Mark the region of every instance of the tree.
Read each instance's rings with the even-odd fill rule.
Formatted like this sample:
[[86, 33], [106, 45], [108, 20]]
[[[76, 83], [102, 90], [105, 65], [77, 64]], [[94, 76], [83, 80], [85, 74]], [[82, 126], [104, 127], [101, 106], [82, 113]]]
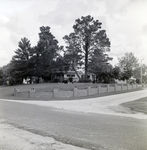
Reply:
[[54, 62], [58, 54], [57, 53], [59, 49], [58, 45], [58, 41], [55, 38], [50, 31], [50, 27], [47, 26], [47, 27], [42, 26], [41, 28], [40, 26], [39, 41], [37, 45], [34, 49], [35, 49], [35, 54], [33, 58], [35, 66], [35, 74], [39, 79], [39, 77], [48, 78], [49, 75], [53, 72], [54, 68]]
[[97, 82], [111, 83], [114, 82], [113, 66], [111, 64], [107, 63], [101, 63], [99, 67], [98, 65], [94, 73], [96, 74], [96, 78]]
[[[85, 75], [85, 79], [87, 79], [87, 75], [89, 67], [89, 63], [93, 60], [91, 59], [94, 53], [94, 52], [99, 51], [105, 58], [105, 52], [109, 52], [110, 50], [110, 42], [108, 38], [107, 39], [106, 31], [104, 30], [100, 30], [101, 28], [102, 23], [98, 20], [94, 20], [94, 18], [89, 15], [85, 17], [82, 16], [81, 19], [79, 19], [75, 20], [75, 24], [74, 27], [73, 25], [74, 33], [76, 36], [76, 44], [73, 44], [72, 45], [74, 50], [75, 50], [78, 44], [79, 51], [82, 59], [83, 56], [84, 60]], [[74, 38], [72, 38], [73, 40], [74, 42]], [[76, 45], [76, 47], [74, 46]]]
[[97, 76], [100, 76], [108, 73], [110, 76], [110, 72], [112, 72], [112, 65], [109, 64], [109, 61], [113, 59], [107, 55], [109, 54], [104, 54], [104, 53], [100, 48], [99, 50], [95, 49], [93, 53], [92, 52], [89, 64], [89, 71], [96, 74], [97, 78], [100, 78]]
[[116, 65], [113, 69], [113, 77], [116, 79], [120, 79], [121, 71], [120, 73], [120, 68], [117, 66]]
[[4, 84], [3, 83], [3, 71], [1, 67], [0, 69], [0, 85]]
[[31, 59], [33, 55], [33, 48], [32, 50], [30, 42], [27, 38], [23, 37], [25, 38], [22, 38], [20, 42], [18, 44], [18, 48], [15, 52], [15, 54], [12, 58], [11, 63], [11, 70], [10, 72], [12, 77], [15, 78], [22, 78], [20, 79], [30, 77], [32, 76], [32, 68], [33, 70], [31, 63]]
[[143, 83], [147, 83], [147, 65], [146, 64], [142, 64], [142, 69], [141, 68], [141, 66], [139, 66], [136, 68], [135, 69], [133, 72], [134, 73], [134, 77], [137, 79], [138, 83], [140, 83], [141, 75], [141, 70], [142, 70], [142, 81]]
[[76, 67], [78, 64], [83, 63], [79, 60], [81, 60], [81, 55], [80, 55], [82, 51], [81, 50], [80, 44], [78, 42], [78, 38], [75, 33], [70, 33], [68, 37], [67, 35], [63, 37], [63, 38], [68, 46], [66, 46], [66, 51], [64, 51], [64, 57], [66, 60], [68, 62]]
[[118, 57], [119, 62], [119, 66], [122, 73], [122, 78], [123, 80], [127, 79], [127, 80], [133, 76], [135, 77], [135, 72], [138, 67], [139, 67], [138, 60], [134, 55], [132, 52], [128, 53], [129, 52], [125, 53], [125, 56], [123, 56], [119, 58]]
[[78, 39], [78, 35], [77, 37], [75, 33], [70, 33], [69, 36], [67, 35], [63, 37], [63, 38], [68, 46], [66, 46], [66, 50], [64, 50], [64, 62], [70, 67], [68, 68], [73, 67], [70, 69], [73, 69], [76, 73], [80, 80], [80, 77], [77, 71], [76, 71], [83, 63], [82, 58], [84, 57], [80, 54], [82, 53], [81, 49], [81, 45], [77, 42], [79, 42]]

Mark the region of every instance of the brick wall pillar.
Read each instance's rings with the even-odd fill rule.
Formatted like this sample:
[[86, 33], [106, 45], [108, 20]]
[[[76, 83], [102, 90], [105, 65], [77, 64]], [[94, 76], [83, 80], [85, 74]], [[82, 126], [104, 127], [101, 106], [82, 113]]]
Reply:
[[114, 91], [117, 91], [117, 84], [114, 84]]
[[121, 84], [121, 92], [123, 89], [123, 84]]
[[73, 97], [77, 97], [77, 89], [78, 91], [77, 87], [74, 87], [73, 92]]
[[109, 88], [111, 87], [108, 85], [107, 86], [107, 92], [111, 91], [110, 90]]
[[17, 97], [20, 90], [18, 88], [14, 88], [14, 96], [16, 96]]
[[35, 97], [35, 89], [33, 88], [31, 88], [28, 93], [28, 97]]
[[87, 95], [90, 95], [91, 93], [91, 86], [88, 86], [87, 89]]
[[98, 84], [97, 89], [97, 93], [100, 93], [100, 86]]
[[58, 97], [58, 89], [56, 88], [54, 88], [53, 93], [53, 97]]

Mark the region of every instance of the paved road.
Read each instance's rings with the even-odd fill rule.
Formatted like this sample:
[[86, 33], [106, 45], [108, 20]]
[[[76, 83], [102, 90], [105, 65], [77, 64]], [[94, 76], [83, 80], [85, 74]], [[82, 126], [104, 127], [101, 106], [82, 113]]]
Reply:
[[10, 102], [10, 101], [0, 101], [0, 119], [4, 119], [8, 123], [18, 128], [32, 132], [44, 136], [50, 136], [60, 141], [81, 147], [92, 149], [101, 150], [147, 150], [147, 120], [142, 120], [130, 118], [107, 115], [94, 114], [90, 113], [84, 113], [74, 112], [56, 109], [28, 104]]

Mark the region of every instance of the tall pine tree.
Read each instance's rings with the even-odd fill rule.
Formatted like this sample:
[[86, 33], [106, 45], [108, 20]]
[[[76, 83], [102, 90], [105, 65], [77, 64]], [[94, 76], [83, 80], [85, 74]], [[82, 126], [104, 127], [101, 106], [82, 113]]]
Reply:
[[41, 26], [43, 27], [40, 27], [39, 40], [37, 46], [33, 49], [35, 49], [35, 54], [33, 58], [35, 67], [35, 74], [39, 79], [39, 77], [48, 78], [53, 71], [54, 69], [54, 62], [57, 56], [57, 53], [59, 49], [58, 45], [58, 41], [55, 38], [50, 31], [50, 27], [46, 26], [48, 27]]
[[16, 49], [15, 54], [12, 58], [11, 65], [11, 74], [13, 78], [24, 78], [31, 77], [33, 73], [32, 72], [33, 66], [31, 64], [31, 59], [33, 55], [33, 49], [31, 47], [30, 41], [26, 38], [25, 37], [21, 39], [21, 40], [18, 44], [18, 49]]
[[[81, 57], [79, 57], [84, 63], [85, 75], [85, 79], [87, 79], [87, 75], [90, 70], [90, 68], [89, 66], [93, 59], [92, 58], [94, 57], [94, 53], [101, 54], [99, 57], [103, 57], [103, 61], [104, 59], [108, 61], [108, 57], [105, 53], [110, 51], [110, 42], [108, 38], [107, 39], [106, 31], [104, 30], [99, 30], [101, 29], [101, 25], [102, 23], [98, 20], [94, 20], [94, 18], [89, 15], [85, 17], [82, 16], [81, 19], [79, 19], [75, 20], [75, 25], [73, 26], [74, 32], [75, 38], [76, 36], [76, 42], [74, 37], [72, 40], [74, 44], [72, 44], [74, 51], [76, 51], [78, 46], [79, 50], [78, 51]], [[68, 36], [64, 36], [66, 37], [70, 37], [70, 35]], [[69, 47], [68, 50], [69, 52]], [[97, 51], [99, 52], [96, 52]]]

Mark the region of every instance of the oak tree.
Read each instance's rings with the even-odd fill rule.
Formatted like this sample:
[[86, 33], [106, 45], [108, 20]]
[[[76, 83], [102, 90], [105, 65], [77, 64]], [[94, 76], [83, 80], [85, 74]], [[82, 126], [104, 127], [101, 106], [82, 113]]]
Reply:
[[138, 59], [137, 59], [131, 51], [130, 53], [128, 52], [126, 53], [125, 54], [125, 55], [119, 58], [118, 57], [119, 62], [119, 66], [122, 73], [122, 78], [123, 80], [127, 79], [127, 80], [133, 76], [134, 78], [135, 76], [136, 72], [135, 74], [137, 68], [139, 67]]

